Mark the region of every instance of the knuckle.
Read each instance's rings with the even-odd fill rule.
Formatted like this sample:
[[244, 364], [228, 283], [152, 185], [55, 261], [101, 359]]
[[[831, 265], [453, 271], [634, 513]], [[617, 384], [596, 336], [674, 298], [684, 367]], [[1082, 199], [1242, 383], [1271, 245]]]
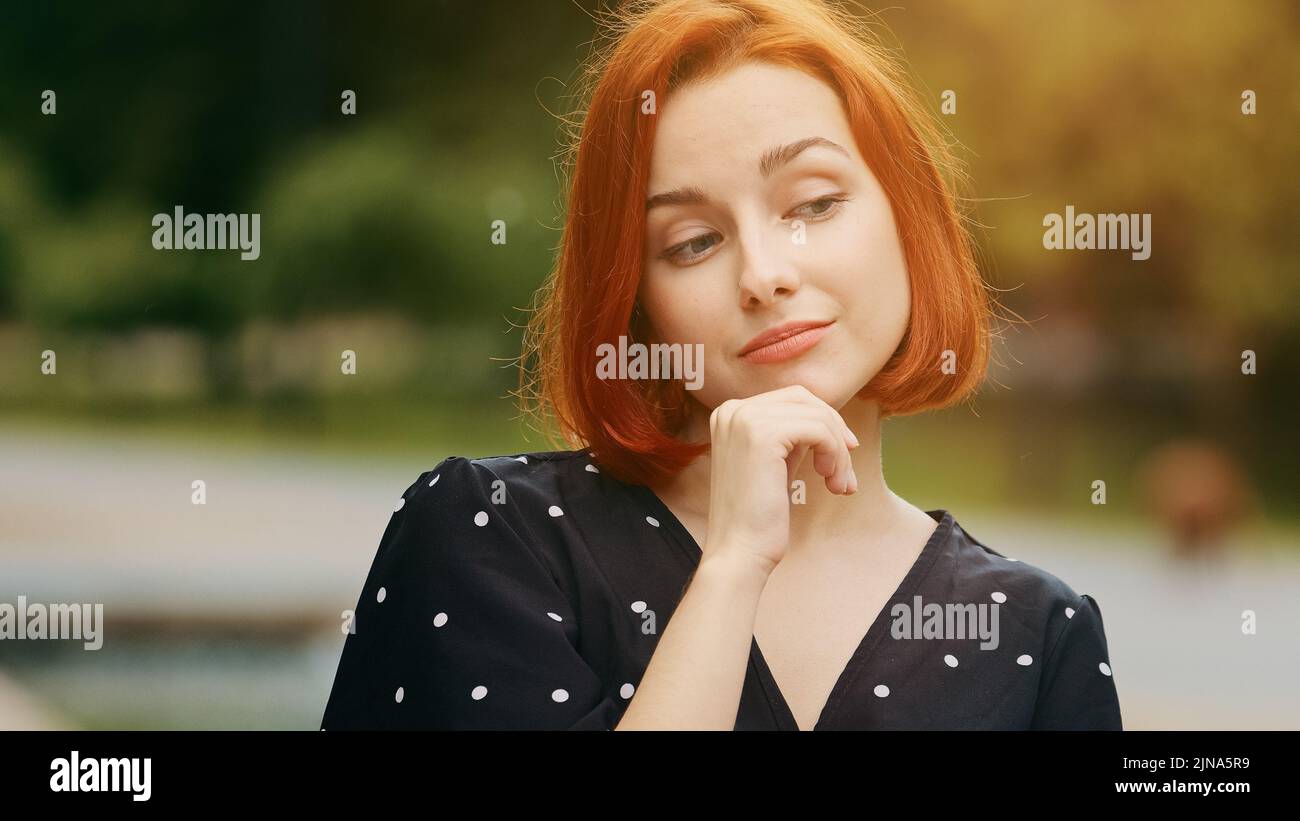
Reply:
[[727, 399], [718, 405], [713, 411], [710, 416], [710, 422], [713, 425], [726, 420], [731, 414], [734, 407], [735, 399]]
[[755, 420], [753, 406], [739, 403], [738, 406], [733, 409], [730, 415], [730, 421], [735, 425], [742, 427], [752, 427]]

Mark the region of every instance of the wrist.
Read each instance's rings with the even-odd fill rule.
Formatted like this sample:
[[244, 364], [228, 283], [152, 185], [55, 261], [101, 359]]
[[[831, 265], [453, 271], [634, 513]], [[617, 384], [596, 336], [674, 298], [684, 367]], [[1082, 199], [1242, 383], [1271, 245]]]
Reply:
[[756, 555], [736, 550], [716, 549], [706, 544], [702, 559], [695, 573], [695, 577], [707, 576], [742, 588], [754, 588], [761, 591], [776, 564]]

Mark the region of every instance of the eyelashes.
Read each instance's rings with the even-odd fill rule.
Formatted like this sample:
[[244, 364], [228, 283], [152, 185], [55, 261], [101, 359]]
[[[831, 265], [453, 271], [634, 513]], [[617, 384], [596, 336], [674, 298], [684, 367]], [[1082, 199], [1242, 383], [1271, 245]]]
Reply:
[[[710, 254], [713, 249], [721, 242], [722, 238], [718, 232], [708, 232], [688, 239], [669, 248], [660, 254], [659, 258], [683, 267], [697, 262]], [[801, 219], [807, 222], [820, 222], [831, 218], [838, 214], [852, 197], [842, 193], [820, 197], [803, 203], [790, 211], [783, 219]], [[820, 205], [823, 210], [815, 211], [807, 210]], [[713, 240], [711, 244], [700, 246], [703, 242]], [[695, 252], [683, 257], [685, 251]]]
[[695, 247], [697, 243], [714, 238], [720, 238], [717, 232], [710, 232], [695, 237], [666, 250], [660, 257], [679, 264], [688, 264], [697, 260], [706, 254], [711, 246], [706, 247], [685, 258], [681, 256], [682, 252]]
[[829, 218], [839, 211], [845, 201], [850, 198], [846, 195], [830, 195], [810, 201], [799, 206], [790, 213], [794, 214], [811, 206], [826, 203], [826, 209], [822, 211], [808, 214], [807, 218], [813, 221]]

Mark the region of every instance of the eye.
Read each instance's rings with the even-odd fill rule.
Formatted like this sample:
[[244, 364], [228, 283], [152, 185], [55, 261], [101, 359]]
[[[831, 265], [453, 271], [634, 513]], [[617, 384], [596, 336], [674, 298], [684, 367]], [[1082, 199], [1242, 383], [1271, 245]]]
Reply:
[[[680, 265], [688, 265], [698, 261], [707, 255], [718, 243], [709, 241], [722, 238], [715, 232], [702, 234], [678, 244], [665, 251], [659, 256]], [[684, 256], [683, 252], [691, 252]]]
[[[722, 239], [718, 233], [712, 232], [699, 235], [669, 248], [658, 256], [680, 266], [695, 264], [709, 255]], [[795, 208], [783, 219], [798, 218], [813, 222], [829, 219], [841, 210], [843, 203], [853, 199], [848, 194], [838, 193], [808, 201]]]
[[842, 208], [842, 204], [852, 198], [843, 194], [835, 194], [809, 201], [795, 208], [787, 217], [801, 218], [811, 221], [818, 221], [830, 218]]

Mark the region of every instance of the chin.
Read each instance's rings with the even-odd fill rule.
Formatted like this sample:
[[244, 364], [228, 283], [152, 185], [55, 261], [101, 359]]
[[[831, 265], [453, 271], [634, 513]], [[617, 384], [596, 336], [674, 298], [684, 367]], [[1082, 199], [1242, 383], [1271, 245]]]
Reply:
[[805, 368], [793, 368], [770, 377], [770, 383], [752, 392], [759, 393], [798, 384], [802, 385], [815, 395], [833, 407], [838, 407], [854, 395], [856, 391], [844, 384], [836, 377], [827, 373], [824, 367], [809, 367]]

